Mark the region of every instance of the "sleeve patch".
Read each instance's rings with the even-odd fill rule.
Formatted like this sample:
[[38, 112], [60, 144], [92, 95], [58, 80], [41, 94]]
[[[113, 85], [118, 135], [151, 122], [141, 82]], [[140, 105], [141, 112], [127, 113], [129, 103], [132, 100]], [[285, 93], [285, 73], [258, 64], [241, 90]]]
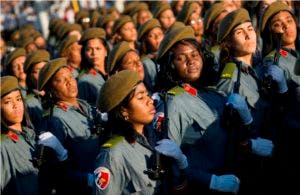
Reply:
[[97, 168], [94, 172], [94, 173], [96, 176], [95, 181], [97, 188], [99, 188], [101, 190], [105, 190], [107, 187], [110, 181], [110, 171], [105, 167], [101, 167]]
[[227, 63], [224, 68], [221, 75], [221, 78], [230, 79], [233, 77], [233, 74], [236, 68], [236, 64], [234, 63]]
[[181, 94], [184, 93], [185, 90], [181, 87], [179, 86], [177, 86], [173, 88], [168, 91], [168, 95], [169, 94], [176, 96]]

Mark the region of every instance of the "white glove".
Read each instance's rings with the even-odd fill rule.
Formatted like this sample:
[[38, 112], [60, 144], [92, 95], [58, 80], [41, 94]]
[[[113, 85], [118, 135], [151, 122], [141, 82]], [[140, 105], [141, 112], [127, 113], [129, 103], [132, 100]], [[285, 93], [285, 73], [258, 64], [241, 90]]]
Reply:
[[239, 190], [240, 181], [239, 178], [234, 175], [223, 175], [219, 176], [213, 175], [212, 176], [209, 188], [213, 190], [224, 192], [231, 192], [235, 194], [237, 194]]
[[252, 152], [260, 156], [272, 156], [272, 154], [274, 146], [272, 141], [267, 139], [264, 139], [259, 137], [255, 139], [250, 139], [251, 143], [251, 146]]
[[38, 145], [39, 144], [41, 144], [49, 147], [53, 149], [56, 153], [58, 160], [61, 161], [66, 160], [68, 158], [68, 154], [67, 150], [63, 147], [59, 140], [50, 132], [46, 132], [39, 135]]

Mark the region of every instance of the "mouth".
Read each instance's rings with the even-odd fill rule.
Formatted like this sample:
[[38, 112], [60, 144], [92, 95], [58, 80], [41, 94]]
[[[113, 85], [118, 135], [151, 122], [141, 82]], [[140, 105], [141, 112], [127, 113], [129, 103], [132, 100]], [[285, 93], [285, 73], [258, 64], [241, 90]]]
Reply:
[[156, 113], [156, 109], [151, 109], [150, 112], [151, 114], [155, 114]]

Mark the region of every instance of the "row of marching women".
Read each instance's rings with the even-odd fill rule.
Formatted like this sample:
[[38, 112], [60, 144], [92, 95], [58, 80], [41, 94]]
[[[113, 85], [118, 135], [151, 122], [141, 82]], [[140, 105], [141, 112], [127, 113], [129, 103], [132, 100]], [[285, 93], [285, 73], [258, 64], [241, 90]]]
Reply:
[[223, 1], [214, 3], [202, 1], [132, 1], [124, 3], [125, 8], [121, 13], [116, 7], [77, 11], [73, 24], [61, 18], [51, 18], [49, 25], [50, 35], [46, 38], [33, 26], [28, 24], [1, 38], [2, 49], [1, 61], [1, 194], [110, 194], [233, 194], [246, 195], [251, 194], [299, 193], [297, 177], [300, 172], [299, 164], [300, 108], [300, 68], [298, 8], [296, 2], [275, 1], [269, 4], [265, 1], [255, 2]]

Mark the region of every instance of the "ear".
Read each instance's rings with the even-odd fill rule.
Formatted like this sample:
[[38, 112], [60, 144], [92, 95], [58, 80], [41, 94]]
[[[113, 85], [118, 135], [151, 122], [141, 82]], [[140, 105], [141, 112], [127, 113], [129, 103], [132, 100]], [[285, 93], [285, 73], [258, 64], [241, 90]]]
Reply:
[[128, 118], [129, 116], [129, 112], [127, 108], [123, 107], [121, 107], [121, 111], [120, 109], [121, 114], [124, 118]]

